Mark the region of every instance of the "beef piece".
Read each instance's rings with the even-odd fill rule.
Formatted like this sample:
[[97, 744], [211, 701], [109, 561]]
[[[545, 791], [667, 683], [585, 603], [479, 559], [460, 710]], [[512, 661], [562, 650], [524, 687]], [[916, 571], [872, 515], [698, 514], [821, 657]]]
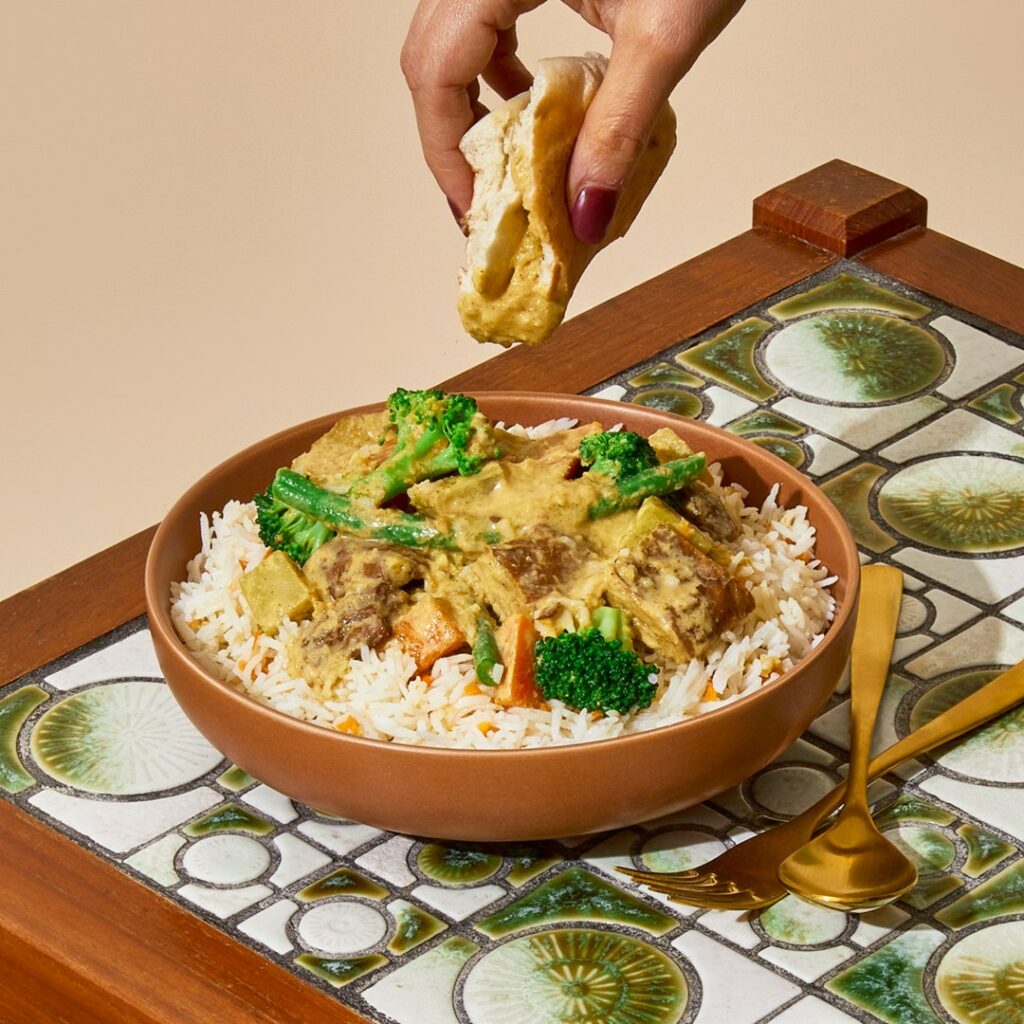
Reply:
[[523, 533], [522, 537], [493, 546], [466, 569], [465, 578], [480, 600], [491, 606], [501, 620], [523, 613], [535, 619], [545, 618], [555, 613], [562, 598], [583, 599], [589, 582], [599, 578], [600, 565], [594, 552], [584, 541], [558, 532], [547, 526], [538, 525]]
[[676, 502], [680, 510], [685, 517], [716, 540], [724, 542], [734, 541], [740, 534], [740, 526], [736, 519], [713, 489], [700, 480], [695, 480], [676, 495]]
[[416, 550], [384, 542], [346, 536], [338, 536], [317, 549], [305, 563], [304, 572], [307, 580], [322, 600], [337, 599], [347, 593], [371, 588], [382, 582], [393, 588], [401, 588], [413, 580], [422, 578], [426, 568], [426, 557]]
[[682, 662], [699, 655], [727, 629], [734, 625], [753, 608], [753, 599], [743, 584], [730, 575], [724, 568], [701, 552], [669, 525], [659, 525], [612, 561], [606, 581], [606, 593], [611, 604], [629, 613], [644, 644], [671, 661]]
[[346, 673], [350, 659], [363, 647], [379, 648], [391, 637], [391, 620], [409, 603], [402, 586], [422, 577], [426, 567], [426, 557], [414, 550], [382, 542], [344, 536], [339, 536], [317, 549], [305, 564], [304, 575], [318, 598], [315, 612], [309, 622], [302, 626], [288, 644], [289, 670], [315, 687], [327, 691]]
[[322, 692], [328, 692], [347, 672], [351, 658], [359, 653], [361, 647], [380, 648], [391, 636], [391, 617], [402, 610], [408, 599], [406, 594], [381, 581], [374, 586], [346, 593], [337, 600], [319, 605], [312, 618], [298, 629], [287, 645], [289, 671]]

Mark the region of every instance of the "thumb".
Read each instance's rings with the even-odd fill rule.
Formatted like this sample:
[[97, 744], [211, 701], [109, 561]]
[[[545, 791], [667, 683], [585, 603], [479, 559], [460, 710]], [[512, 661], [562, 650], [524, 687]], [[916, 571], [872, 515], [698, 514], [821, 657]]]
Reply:
[[683, 72], [680, 58], [648, 40], [628, 36], [615, 41], [605, 77], [588, 109], [571, 158], [567, 179], [567, 188], [573, 231], [581, 241], [596, 244], [604, 239], [620, 194], [647, 143], [658, 114]]

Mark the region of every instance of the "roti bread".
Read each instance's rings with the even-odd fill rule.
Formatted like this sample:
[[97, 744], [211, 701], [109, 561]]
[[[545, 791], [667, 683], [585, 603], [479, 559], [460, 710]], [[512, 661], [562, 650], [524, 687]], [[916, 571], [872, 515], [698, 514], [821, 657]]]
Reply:
[[579, 58], [549, 58], [540, 61], [531, 91], [514, 97], [475, 124], [464, 136], [459, 147], [474, 170], [474, 197], [465, 221], [468, 231], [465, 268], [460, 273], [459, 311], [465, 328], [475, 339], [507, 346], [517, 343], [535, 345], [548, 338], [564, 317], [568, 301], [585, 267], [602, 247], [625, 233], [667, 163], [675, 144], [675, 116], [666, 102], [632, 176], [626, 183], [604, 241], [595, 245], [579, 242], [572, 232], [566, 196], [566, 176], [571, 154], [588, 108], [604, 76], [608, 60], [595, 53]]

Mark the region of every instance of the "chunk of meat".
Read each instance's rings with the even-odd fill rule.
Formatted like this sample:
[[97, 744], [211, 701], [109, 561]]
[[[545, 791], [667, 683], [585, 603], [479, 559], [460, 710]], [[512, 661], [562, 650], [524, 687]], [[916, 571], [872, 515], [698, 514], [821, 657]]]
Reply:
[[492, 700], [504, 707], [542, 707], [547, 705], [535, 681], [535, 649], [538, 633], [529, 617], [524, 615], [516, 615], [505, 621], [499, 629], [496, 637], [504, 668], [501, 680], [492, 693]]
[[371, 588], [382, 582], [393, 588], [402, 588], [415, 579], [421, 579], [426, 569], [426, 556], [417, 550], [385, 542], [341, 535], [324, 544], [315, 551], [305, 563], [304, 572], [307, 580], [321, 600], [337, 599], [350, 591]]
[[740, 525], [713, 488], [698, 478], [676, 495], [679, 508], [685, 517], [716, 540], [723, 542], [733, 541], [740, 535]]
[[339, 536], [317, 549], [305, 564], [304, 573], [318, 600], [312, 618], [298, 630], [288, 645], [289, 670], [326, 693], [344, 676], [351, 659], [362, 647], [379, 648], [391, 637], [391, 620], [409, 604], [409, 597], [401, 588], [422, 577], [426, 569], [426, 557], [416, 550], [373, 540]]
[[584, 541], [558, 532], [545, 525], [537, 525], [518, 538], [493, 546], [466, 569], [464, 575], [471, 588], [483, 603], [488, 604], [502, 621], [515, 615], [525, 614], [535, 619], [543, 619], [556, 614], [563, 599], [586, 600], [589, 592], [600, 579], [600, 567], [595, 552]]
[[403, 650], [416, 661], [418, 671], [423, 672], [430, 668], [438, 659], [464, 648], [467, 641], [456, 621], [448, 602], [427, 596], [419, 600], [393, 622], [393, 633]]
[[701, 552], [669, 525], [659, 525], [614, 559], [607, 574], [606, 589], [609, 603], [629, 613], [643, 643], [672, 661], [681, 662], [700, 654], [727, 629], [734, 625], [753, 609], [753, 598], [745, 586], [716, 562]]
[[[740, 528], [737, 521], [712, 488], [712, 479], [706, 468], [698, 478], [677, 494], [672, 503], [691, 522], [719, 541], [733, 541], [739, 536]], [[670, 428], [661, 428], [650, 436], [649, 440], [661, 463], [694, 454], [692, 448]]]
[[289, 671], [295, 676], [303, 678], [312, 688], [327, 694], [345, 675], [352, 657], [359, 653], [361, 647], [380, 648], [391, 636], [391, 620], [409, 600], [405, 594], [382, 581], [375, 586], [349, 592], [337, 600], [319, 605], [311, 619], [300, 627], [286, 646]]
[[344, 417], [314, 443], [309, 450], [296, 458], [290, 468], [308, 477], [315, 483], [330, 490], [344, 492], [353, 478], [363, 475], [381, 462], [394, 447], [394, 437], [391, 433], [388, 412], [381, 411]]

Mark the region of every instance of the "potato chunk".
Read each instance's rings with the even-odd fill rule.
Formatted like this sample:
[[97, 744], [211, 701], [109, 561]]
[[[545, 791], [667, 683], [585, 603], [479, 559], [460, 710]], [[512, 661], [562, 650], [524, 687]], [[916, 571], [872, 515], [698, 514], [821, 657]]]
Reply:
[[312, 596], [300, 570], [284, 552], [275, 550], [270, 552], [253, 570], [242, 577], [241, 590], [261, 631], [275, 636], [284, 617], [299, 621], [312, 613]]

